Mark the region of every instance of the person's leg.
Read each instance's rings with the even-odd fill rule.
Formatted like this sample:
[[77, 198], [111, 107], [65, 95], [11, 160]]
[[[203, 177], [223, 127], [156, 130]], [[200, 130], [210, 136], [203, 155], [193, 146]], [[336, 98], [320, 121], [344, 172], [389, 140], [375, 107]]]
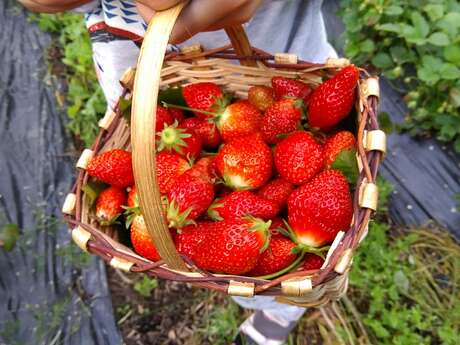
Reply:
[[234, 297], [235, 302], [247, 309], [254, 309], [255, 313], [250, 316], [240, 327], [240, 333], [234, 340], [235, 345], [245, 344], [272, 345], [279, 345], [284, 344], [290, 333], [307, 309], [304, 308], [277, 303], [273, 297], [257, 296], [252, 298]]

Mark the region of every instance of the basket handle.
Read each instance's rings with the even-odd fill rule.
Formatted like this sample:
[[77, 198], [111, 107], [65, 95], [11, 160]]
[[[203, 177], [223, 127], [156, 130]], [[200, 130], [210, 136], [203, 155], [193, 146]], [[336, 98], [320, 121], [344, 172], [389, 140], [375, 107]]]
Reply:
[[[149, 233], [161, 257], [171, 269], [187, 271], [187, 267], [177, 252], [164, 218], [156, 175], [156, 162], [155, 157], [156, 147], [154, 131], [161, 70], [163, 65], [164, 57], [170, 35], [176, 20], [186, 3], [182, 2], [174, 7], [164, 11], [157, 12], [151, 20], [145, 35], [138, 60], [137, 72], [135, 76], [132, 104], [131, 129], [131, 138], [133, 161], [133, 167], [140, 207]], [[252, 49], [242, 26], [238, 26], [225, 30], [238, 54], [243, 55], [251, 55]], [[251, 63], [255, 61], [245, 61]]]

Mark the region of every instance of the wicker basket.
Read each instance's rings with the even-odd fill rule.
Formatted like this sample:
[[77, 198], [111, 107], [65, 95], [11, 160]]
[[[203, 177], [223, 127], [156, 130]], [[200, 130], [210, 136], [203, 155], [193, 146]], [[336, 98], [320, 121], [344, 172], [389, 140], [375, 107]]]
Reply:
[[[158, 92], [161, 87], [203, 81], [212, 81], [244, 98], [250, 85], [269, 85], [272, 76], [279, 75], [298, 78], [315, 87], [321, 83], [322, 77], [329, 76], [350, 62], [345, 59], [330, 59], [326, 64], [315, 64], [298, 61], [294, 55], [286, 54], [271, 55], [251, 47], [242, 28], [237, 26], [226, 30], [233, 47], [229, 46], [202, 52], [196, 46], [164, 56], [169, 35], [183, 4], [169, 10], [157, 13], [148, 28], [141, 50], [137, 70], [131, 69], [126, 72], [121, 81], [125, 88], [122, 97], [132, 99], [131, 126], [125, 121], [118, 106], [115, 111], [109, 111], [99, 123], [101, 130], [91, 149], [84, 150], [76, 165], [79, 170], [77, 180], [71, 192], [66, 197], [63, 208], [64, 217], [70, 226], [73, 240], [84, 250], [99, 256], [115, 268], [133, 272], [141, 272], [164, 279], [183, 282], [233, 295], [244, 296], [262, 295], [277, 296], [280, 302], [302, 306], [318, 306], [338, 298], [347, 291], [348, 274], [354, 251], [366, 234], [370, 217], [377, 206], [378, 193], [375, 181], [378, 167], [385, 151], [385, 135], [378, 127], [376, 110], [379, 96], [379, 81], [362, 69], [356, 106], [358, 115], [357, 156], [360, 173], [353, 199], [354, 216], [349, 230], [338, 234], [333, 243], [322, 268], [318, 270], [292, 272], [272, 280], [264, 280], [248, 277], [212, 274], [201, 270], [178, 254], [162, 215], [160, 196], [154, 172], [155, 152], [154, 127]], [[93, 211], [82, 188], [88, 181], [89, 177], [85, 170], [88, 162], [94, 155], [114, 148], [132, 149], [134, 174], [141, 208], [150, 234], [162, 258], [160, 262], [152, 262], [140, 256], [118, 242], [94, 221]]]

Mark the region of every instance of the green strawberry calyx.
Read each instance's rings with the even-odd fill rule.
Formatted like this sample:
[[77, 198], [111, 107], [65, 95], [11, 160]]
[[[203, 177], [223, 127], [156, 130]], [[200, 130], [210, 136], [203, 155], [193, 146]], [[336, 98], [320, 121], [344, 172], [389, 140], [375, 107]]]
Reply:
[[187, 145], [184, 139], [191, 137], [191, 133], [186, 133], [186, 129], [178, 128], [178, 124], [177, 119], [173, 124], [163, 129], [159, 135], [160, 139], [157, 141], [157, 145], [158, 151], [166, 150], [171, 151], [173, 150], [181, 154], [182, 147], [186, 147]]
[[284, 224], [286, 228], [282, 228], [280, 227], [276, 229], [279, 233], [287, 237], [293, 241], [297, 246], [293, 248], [292, 252], [295, 254], [304, 253], [302, 254], [309, 253], [316, 254], [325, 260], [324, 252], [326, 252], [330, 249], [329, 245], [321, 247], [315, 247], [304, 244], [300, 242], [292, 229], [287, 221], [283, 219]]
[[218, 209], [222, 207], [223, 205], [220, 198], [218, 198], [214, 200], [214, 201], [209, 207], [207, 211], [207, 213], [208, 217], [215, 221], [222, 221], [223, 219], [220, 214], [218, 210]]
[[271, 220], [265, 221], [259, 218], [254, 217], [250, 215], [246, 216], [242, 218], [252, 223], [249, 229], [250, 232], [256, 232], [261, 233], [264, 239], [264, 243], [260, 251], [260, 253], [264, 252], [269, 246], [271, 234], [270, 229], [272, 221]]
[[193, 220], [187, 219], [193, 209], [192, 205], [184, 211], [182, 213], [178, 204], [175, 200], [172, 200], [167, 207], [167, 212], [168, 228], [174, 228], [179, 229], [184, 227], [188, 225], [197, 224]]

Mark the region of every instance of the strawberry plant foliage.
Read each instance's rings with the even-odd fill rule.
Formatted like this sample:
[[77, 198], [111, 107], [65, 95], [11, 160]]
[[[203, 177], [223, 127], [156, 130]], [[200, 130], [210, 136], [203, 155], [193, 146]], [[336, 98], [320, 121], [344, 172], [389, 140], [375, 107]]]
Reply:
[[355, 0], [342, 0], [341, 5], [341, 15], [346, 26], [345, 37], [345, 54], [357, 64], [370, 63], [382, 70], [383, 75], [390, 80], [396, 89], [404, 94], [409, 111], [403, 128], [416, 135], [434, 133], [439, 140], [454, 143], [455, 151], [460, 152], [460, 3], [456, 0], [428, 0], [418, 1], [396, 0], [363, 1]]

